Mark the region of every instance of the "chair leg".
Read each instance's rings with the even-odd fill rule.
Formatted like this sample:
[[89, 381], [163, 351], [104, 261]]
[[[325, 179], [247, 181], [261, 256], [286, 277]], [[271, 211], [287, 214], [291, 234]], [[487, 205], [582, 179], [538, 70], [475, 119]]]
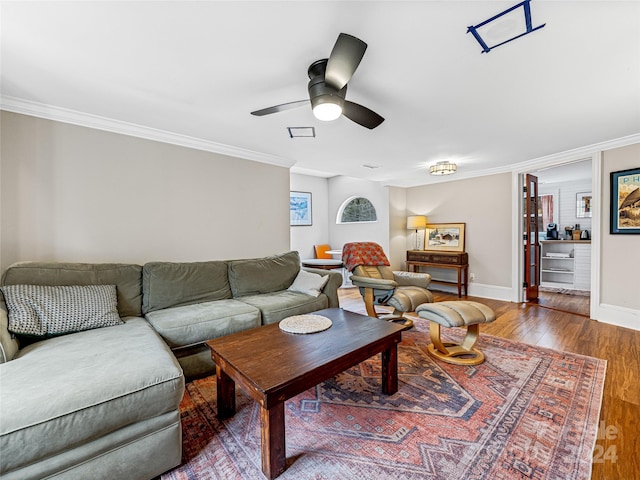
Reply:
[[[484, 362], [485, 357], [483, 353], [474, 347], [477, 341], [479, 334], [479, 324], [472, 324], [467, 327], [467, 332], [463, 341], [459, 344], [448, 342], [442, 342], [441, 337], [441, 325], [432, 321], [430, 323], [430, 335], [432, 343], [428, 347], [428, 352], [433, 356], [445, 362], [458, 365], [477, 365]], [[457, 358], [463, 354], [466, 358]]]
[[368, 315], [372, 317], [379, 318], [374, 306], [374, 297], [372, 288], [364, 288], [364, 298], [366, 310]]
[[403, 318], [403, 312], [394, 309], [393, 315], [386, 315], [381, 318], [375, 308], [374, 301], [373, 288], [364, 288], [364, 298], [367, 315], [376, 318], [384, 320], [403, 324], [407, 329], [411, 328], [414, 324], [412, 320], [407, 318]]
[[393, 314], [395, 318], [388, 319], [396, 323], [401, 323], [408, 329], [413, 328], [414, 324], [413, 320], [409, 319], [410, 318], [403, 317], [403, 312], [399, 311], [395, 308]]

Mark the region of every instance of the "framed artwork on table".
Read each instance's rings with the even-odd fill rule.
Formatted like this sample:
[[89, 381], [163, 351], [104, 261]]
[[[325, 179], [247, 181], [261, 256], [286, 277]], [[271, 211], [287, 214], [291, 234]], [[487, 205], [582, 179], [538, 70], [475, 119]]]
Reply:
[[290, 226], [308, 226], [312, 225], [312, 194], [309, 192], [290, 191]]
[[425, 232], [425, 250], [457, 252], [464, 252], [465, 244], [465, 223], [440, 223], [436, 224], [427, 224]]
[[610, 224], [610, 234], [640, 234], [640, 168], [611, 172]]
[[592, 217], [592, 192], [580, 192], [576, 194], [576, 208], [577, 206], [576, 217], [579, 218], [583, 218]]

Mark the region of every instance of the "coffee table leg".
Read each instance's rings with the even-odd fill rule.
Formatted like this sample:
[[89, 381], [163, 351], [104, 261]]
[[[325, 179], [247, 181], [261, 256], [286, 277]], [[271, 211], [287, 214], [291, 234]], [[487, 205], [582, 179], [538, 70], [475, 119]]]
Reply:
[[285, 469], [286, 454], [285, 449], [285, 431], [284, 402], [280, 402], [269, 409], [263, 408], [260, 409], [261, 417], [261, 437], [262, 469], [263, 473], [269, 480], [273, 479], [282, 473]]
[[394, 342], [392, 346], [382, 352], [382, 393], [389, 395], [396, 393], [398, 389], [398, 372], [397, 343]]
[[217, 417], [221, 419], [227, 418], [233, 416], [236, 410], [235, 397], [235, 382], [216, 364], [217, 400]]

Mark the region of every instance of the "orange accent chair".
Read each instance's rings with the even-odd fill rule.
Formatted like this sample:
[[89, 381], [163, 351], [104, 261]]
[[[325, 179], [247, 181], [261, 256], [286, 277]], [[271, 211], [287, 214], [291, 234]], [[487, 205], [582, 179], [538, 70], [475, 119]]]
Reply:
[[317, 268], [325, 270], [340, 269], [344, 267], [342, 260], [334, 259], [331, 254], [326, 253], [330, 250], [329, 244], [314, 245], [315, 255], [315, 259], [305, 259], [301, 261], [302, 266], [312, 268]]

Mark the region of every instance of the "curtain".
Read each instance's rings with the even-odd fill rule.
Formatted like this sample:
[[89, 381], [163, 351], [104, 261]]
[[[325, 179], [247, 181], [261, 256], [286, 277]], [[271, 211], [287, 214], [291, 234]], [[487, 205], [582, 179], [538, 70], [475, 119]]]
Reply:
[[542, 223], [545, 229], [548, 224], [554, 222], [553, 217], [553, 195], [543, 195], [539, 197], [539, 203], [541, 211]]

